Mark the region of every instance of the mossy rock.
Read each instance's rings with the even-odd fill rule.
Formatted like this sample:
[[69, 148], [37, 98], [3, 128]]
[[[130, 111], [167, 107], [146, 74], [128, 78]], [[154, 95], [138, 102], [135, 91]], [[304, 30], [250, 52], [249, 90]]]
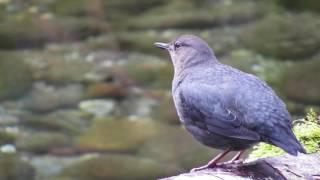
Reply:
[[209, 1], [182, 0], [175, 1], [171, 1], [164, 5], [150, 10], [143, 14], [139, 17], [131, 19], [126, 23], [122, 21], [124, 27], [131, 29], [155, 29], [178, 28], [202, 28], [228, 24], [237, 24], [246, 22], [256, 18], [262, 15], [264, 11], [262, 6], [258, 6], [259, 3], [250, 1], [240, 2], [242, 3], [234, 2], [229, 4], [221, 3], [213, 3]]
[[172, 97], [171, 93], [167, 93], [162, 96], [161, 97], [160, 104], [154, 108], [152, 115], [155, 119], [171, 124], [180, 124], [179, 118], [177, 114], [176, 110]]
[[43, 45], [44, 41], [44, 37], [39, 26], [37, 25], [35, 20], [33, 20], [31, 16], [23, 14], [24, 15], [9, 16], [5, 16], [7, 17], [4, 21], [0, 22], [0, 49], [11, 49], [18, 48], [33, 47], [37, 47]]
[[76, 50], [65, 50], [51, 51], [47, 50], [42, 52], [38, 51], [29, 51], [24, 53], [24, 57], [30, 65], [32, 69], [32, 75], [35, 80], [45, 81], [56, 84], [63, 84], [75, 82], [84, 82], [86, 78], [86, 74], [92, 70], [93, 64], [86, 61], [83, 57], [85, 55]]
[[24, 180], [28, 179], [29, 180], [33, 180], [35, 179], [35, 175], [36, 173], [34, 168], [28, 163], [24, 161], [16, 154], [9, 154], [1, 153], [0, 156], [0, 179], [3, 180]]
[[38, 16], [26, 13], [21, 13], [16, 15], [8, 15], [6, 19], [0, 23], [0, 49], [30, 48], [38, 47], [42, 47], [48, 42], [53, 42], [70, 41], [81, 40], [91, 36], [95, 36], [102, 33], [109, 32], [110, 26], [105, 21], [101, 21], [94, 18], [88, 17], [79, 18], [73, 17], [69, 17], [45, 18]]
[[131, 121], [127, 119], [113, 119], [104, 118], [95, 120], [92, 126], [89, 130], [78, 138], [76, 142], [75, 146], [82, 149], [97, 150], [109, 151], [120, 152], [132, 152], [136, 151], [139, 147], [158, 132], [159, 128], [158, 124], [151, 121], [146, 120], [136, 121]]
[[172, 175], [183, 172], [182, 170], [176, 166], [151, 159], [147, 158], [140, 158], [135, 156], [114, 154], [104, 155], [88, 157], [64, 169], [60, 176], [63, 177], [76, 177], [77, 180], [86, 180], [90, 179], [101, 180], [109, 179], [116, 180], [144, 180], [155, 179]]
[[162, 51], [155, 47], [154, 44], [156, 42], [169, 42], [176, 38], [176, 33], [169, 33], [165, 34], [154, 31], [139, 31], [133, 32], [135, 31], [129, 32], [123, 31], [115, 34], [116, 38], [116, 39], [119, 43], [119, 47], [121, 50], [125, 50], [136, 51], [143, 53], [152, 54], [163, 56], [167, 54], [167, 52]]
[[276, 0], [277, 3], [282, 6], [288, 9], [296, 11], [304, 11], [306, 10], [320, 12], [320, 2], [317, 0]]
[[171, 63], [169, 60], [165, 61], [153, 56], [144, 55], [140, 54], [130, 54], [128, 58], [128, 62], [120, 66], [120, 70], [121, 68], [128, 76], [130, 78], [134, 81], [135, 84], [145, 87], [150, 88], [156, 88], [167, 89], [171, 87], [171, 83], [173, 75], [173, 68]]
[[87, 1], [83, 0], [76, 0], [78, 1], [70, 0], [56, 0], [52, 2], [54, 3], [49, 4], [49, 9], [55, 14], [59, 16], [83, 16], [87, 15], [88, 11], [88, 7], [89, 3]]
[[83, 111], [67, 110], [60, 110], [48, 114], [42, 115], [26, 114], [22, 116], [19, 118], [23, 119], [20, 123], [22, 126], [36, 130], [45, 130], [49, 132], [60, 132], [65, 133], [71, 135], [77, 135], [86, 129], [86, 126], [88, 126], [89, 120], [87, 120], [91, 118], [91, 115], [81, 112]]
[[14, 134], [3, 131], [0, 131], [0, 146], [6, 144], [13, 144], [15, 142], [16, 138], [16, 136]]
[[219, 152], [214, 149], [209, 148], [201, 144], [194, 139], [183, 127], [179, 126], [168, 126], [156, 136], [142, 146], [139, 150], [138, 154], [142, 157], [146, 157], [159, 160], [167, 163], [168, 164], [172, 164], [183, 167], [186, 171], [194, 167], [200, 166], [206, 163], [212, 157]]
[[319, 69], [320, 67], [320, 61], [319, 57], [315, 58], [315, 59], [303, 62], [299, 62], [290, 64], [284, 71], [282, 78], [282, 84], [280, 87], [282, 91], [286, 94], [288, 98], [301, 103], [320, 104], [320, 79], [319, 81], [320, 73]]
[[69, 145], [71, 141], [69, 137], [61, 133], [49, 132], [32, 132], [34, 133], [29, 133], [22, 135], [18, 138], [17, 137], [16, 146], [18, 150], [20, 150], [29, 152], [34, 153], [44, 153], [49, 151], [54, 148], [65, 147], [63, 146]]
[[30, 68], [24, 61], [21, 56], [17, 53], [13, 52], [0, 52], [0, 100], [21, 96], [29, 90], [31, 86], [32, 80]]
[[299, 59], [305, 57], [309, 57], [315, 54], [319, 50], [320, 46], [320, 35], [319, 31], [320, 25], [320, 21], [318, 16], [314, 14], [303, 13], [299, 14], [290, 14], [274, 14], [267, 17], [261, 21], [254, 25], [243, 31], [241, 38], [244, 44], [248, 47], [262, 54], [267, 56], [271, 56], [280, 59]]

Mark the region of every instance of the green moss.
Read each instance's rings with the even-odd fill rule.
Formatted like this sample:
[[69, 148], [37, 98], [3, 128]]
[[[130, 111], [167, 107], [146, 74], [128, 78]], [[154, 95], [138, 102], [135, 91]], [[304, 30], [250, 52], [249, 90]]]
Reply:
[[17, 139], [16, 145], [18, 150], [20, 150], [37, 153], [41, 153], [46, 152], [51, 149], [53, 148], [62, 147], [69, 144], [71, 139], [67, 136], [61, 133], [60, 133], [38, 132], [37, 133], [29, 134], [24, 135]]
[[201, 28], [224, 24], [228, 23], [233, 24], [246, 21], [253, 19], [262, 14], [263, 10], [256, 5], [259, 3], [253, 3], [249, 1], [239, 3], [235, 2], [227, 5], [223, 3], [213, 3], [205, 1], [200, 2], [192, 0], [179, 0], [175, 1], [172, 1], [166, 5], [155, 8], [149, 11], [134, 19], [130, 19], [125, 25], [127, 28], [136, 29], [145, 29], [154, 28], [158, 29], [173, 28]]
[[320, 1], [316, 0], [276, 0], [276, 2], [282, 6], [291, 10], [300, 10], [298, 11], [309, 10], [319, 12], [320, 12]]
[[23, 179], [34, 180], [35, 178], [35, 169], [28, 163], [20, 159], [17, 154], [8, 154], [0, 153], [0, 179], [3, 180], [19, 180]]
[[79, 137], [76, 142], [76, 146], [80, 148], [98, 150], [103, 150], [119, 152], [133, 152], [149, 139], [154, 136], [157, 131], [158, 125], [150, 121], [131, 121], [127, 119], [120, 119], [100, 118], [95, 121], [88, 131]]
[[124, 64], [122, 68], [135, 83], [144, 87], [153, 88], [158, 88], [167, 89], [171, 87], [171, 83], [173, 74], [173, 68], [170, 61], [162, 61], [156, 57], [137, 54], [132, 54], [134, 55], [129, 56], [129, 60], [128, 63]]
[[0, 52], [0, 100], [16, 97], [23, 95], [24, 93], [28, 91], [31, 86], [32, 80], [30, 68], [24, 61], [17, 52], [2, 52], [4, 51]]
[[[310, 109], [306, 116], [306, 118], [302, 120], [298, 120], [294, 121], [294, 125], [293, 130], [298, 139], [303, 145], [306, 149], [308, 153], [320, 152], [320, 121], [318, 116], [316, 112], [311, 109]], [[269, 157], [281, 155], [285, 153], [283, 150], [277, 147], [265, 143], [261, 143], [254, 147], [254, 149], [250, 155], [250, 158], [256, 158]]]
[[296, 14], [274, 14], [267, 17], [265, 19], [250, 27], [242, 33], [240, 37], [246, 46], [264, 55], [271, 56], [281, 59], [297, 59], [305, 57], [309, 57], [317, 52], [320, 46], [320, 34], [318, 30], [320, 27], [320, 21], [318, 15], [306, 13]]
[[283, 69], [283, 73], [281, 77], [282, 83], [278, 85], [284, 93], [288, 98], [297, 102], [304, 103], [315, 104], [315, 105], [320, 103], [320, 85], [319, 81], [320, 73], [319, 69], [320, 67], [320, 57], [316, 57], [316, 58], [300, 62], [289, 64], [287, 68]]
[[88, 11], [87, 5], [90, 5], [84, 0], [76, 0], [78, 1], [70, 0], [56, 0], [49, 6], [51, 11], [58, 15], [65, 16], [84, 16]]

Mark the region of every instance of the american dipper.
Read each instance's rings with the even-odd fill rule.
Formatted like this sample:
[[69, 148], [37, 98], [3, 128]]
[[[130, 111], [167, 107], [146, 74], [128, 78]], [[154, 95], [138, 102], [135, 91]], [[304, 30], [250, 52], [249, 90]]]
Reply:
[[296, 156], [298, 152], [307, 153], [293, 133], [292, 128], [290, 115], [284, 103], [266, 83], [255, 76], [241, 71], [227, 65], [220, 63], [207, 43], [198, 37], [193, 35], [184, 35], [179, 37], [175, 41], [168, 43], [155, 43], [156, 46], [169, 51], [174, 67], [174, 76], [172, 84], [172, 92], [174, 101], [180, 120], [195, 139], [207, 146], [224, 150], [206, 165], [192, 170], [197, 170], [215, 167], [224, 156], [231, 151], [239, 151], [229, 162], [236, 162], [244, 151], [259, 142], [265, 142], [277, 146], [281, 148], [290, 154]]

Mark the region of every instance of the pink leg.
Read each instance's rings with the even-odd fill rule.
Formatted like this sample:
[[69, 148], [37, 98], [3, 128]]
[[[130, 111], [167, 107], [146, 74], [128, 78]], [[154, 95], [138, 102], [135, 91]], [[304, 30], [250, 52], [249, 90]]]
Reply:
[[236, 161], [240, 160], [241, 155], [246, 151], [244, 150], [237, 152], [237, 154], [228, 162], [232, 163]]
[[226, 162], [218, 163], [217, 166], [221, 166], [236, 165], [242, 163], [242, 161], [244, 160], [240, 159], [241, 155], [246, 151], [244, 150], [240, 151], [238, 151], [234, 157], [230, 160]]
[[228, 149], [219, 154], [205, 165], [197, 168], [194, 168], [190, 171], [192, 172], [201, 170], [209, 168], [214, 168], [220, 160], [230, 152], [230, 150]]

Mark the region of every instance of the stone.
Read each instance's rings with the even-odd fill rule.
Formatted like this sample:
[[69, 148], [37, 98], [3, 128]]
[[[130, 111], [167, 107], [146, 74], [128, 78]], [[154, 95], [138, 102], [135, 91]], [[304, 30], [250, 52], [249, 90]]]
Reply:
[[45, 130], [51, 132], [62, 132], [71, 135], [77, 135], [82, 132], [86, 130], [86, 129], [89, 125], [89, 121], [92, 117], [93, 116], [87, 113], [84, 113], [78, 110], [59, 110], [51, 113], [38, 115], [28, 113], [20, 115], [21, 119], [20, 124], [24, 127], [31, 128], [35, 130]]
[[94, 150], [106, 151], [117, 152], [134, 152], [144, 143], [158, 132], [159, 126], [155, 123], [151, 121], [147, 120], [136, 120], [134, 121], [126, 119], [102, 118], [95, 120], [89, 130], [82, 135], [77, 138], [75, 145], [76, 147], [81, 149]]
[[171, 92], [166, 92], [160, 99], [160, 103], [157, 105], [156, 106], [153, 111], [152, 116], [153, 117], [158, 120], [171, 124], [180, 124], [180, 121], [176, 111], [172, 97]]
[[163, 161], [168, 163], [166, 164], [173, 164], [182, 167], [186, 170], [189, 170], [194, 167], [200, 166], [206, 163], [219, 152], [214, 149], [206, 147], [195, 140], [186, 130], [179, 126], [166, 126], [159, 134], [146, 143], [139, 149], [138, 154], [142, 157], [147, 157], [158, 160]]
[[10, 98], [16, 98], [21, 96], [25, 94], [30, 88], [32, 84], [32, 78], [30, 68], [23, 60], [19, 53], [3, 52], [4, 51], [0, 52], [0, 100], [2, 100]]
[[125, 73], [127, 73], [128, 77], [131, 78], [134, 83], [138, 85], [143, 87], [154, 88], [170, 88], [173, 74], [173, 69], [170, 61], [163, 61], [157, 57], [140, 54], [132, 53], [134, 54], [130, 54], [128, 58], [128, 62], [122, 65], [119, 65], [119, 68], [122, 68]]
[[102, 180], [108, 179], [119, 180], [123, 180], [127, 179], [133, 180], [156, 179], [160, 177], [164, 177], [171, 174], [172, 175], [179, 172], [182, 172], [180, 168], [171, 164], [167, 164], [147, 158], [141, 158], [130, 155], [120, 154], [108, 154], [104, 155], [94, 155], [85, 158], [77, 163], [65, 168], [59, 177], [76, 177], [77, 180], [85, 180], [89, 179]]
[[314, 55], [318, 50], [320, 46], [320, 34], [318, 30], [320, 27], [320, 21], [318, 16], [314, 14], [306, 13], [293, 14], [287, 13], [280, 14], [276, 14], [270, 15], [264, 18], [264, 19], [244, 30], [241, 36], [241, 39], [246, 46], [264, 55], [274, 57], [283, 60], [288, 59], [297, 60]]
[[311, 11], [320, 12], [320, 5], [319, 1], [315, 0], [276, 0], [277, 3], [282, 6], [290, 10], [299, 11]]
[[53, 46], [49, 46], [47, 50], [40, 52], [32, 52], [26, 51], [24, 54], [26, 60], [30, 65], [32, 69], [32, 75], [35, 80], [48, 82], [58, 84], [74, 83], [85, 82], [86, 80], [86, 74], [91, 72], [94, 66], [94, 64], [87, 61], [84, 58], [85, 55], [80, 53], [77, 47], [71, 48], [64, 48], [64, 45], [55, 46], [51, 45]]
[[79, 104], [79, 108], [84, 111], [92, 114], [96, 117], [104, 117], [112, 115], [113, 112], [115, 108], [115, 102], [112, 100], [108, 100], [96, 99], [94, 100], [89, 100], [81, 101]]
[[49, 151], [53, 148], [62, 147], [68, 145], [71, 141], [69, 137], [61, 133], [49, 132], [34, 132], [30, 133], [26, 133], [17, 138], [16, 145], [18, 151], [25, 151], [35, 153], [44, 153]]
[[282, 82], [280, 88], [288, 98], [297, 102], [311, 104], [320, 105], [320, 86], [319, 82], [320, 72], [319, 70], [320, 66], [320, 60], [318, 56], [316, 58], [306, 61], [294, 63], [289, 64], [287, 68], [285, 69], [281, 78]]
[[42, 155], [44, 156], [34, 156], [29, 159], [30, 164], [33, 166], [37, 173], [35, 178], [40, 180], [43, 179], [55, 179], [52, 177], [54, 177], [58, 175], [63, 171], [65, 167], [69, 166], [77, 162], [81, 159], [81, 156], [66, 157], [62, 156]]
[[107, 97], [119, 99], [126, 97], [128, 94], [128, 89], [119, 83], [110, 83], [100, 82], [98, 83], [94, 83], [89, 85], [87, 89], [87, 96], [91, 98]]
[[25, 108], [33, 111], [42, 112], [46, 112], [54, 110], [62, 107], [75, 106], [76, 106], [79, 101], [83, 98], [84, 98], [84, 89], [82, 85], [80, 84], [70, 84], [60, 87], [56, 87], [43, 82], [36, 82], [33, 86], [32, 90], [29, 94], [29, 95], [24, 98], [23, 101]]
[[1, 153], [0, 156], [1, 156], [0, 161], [0, 179], [3, 180], [9, 180], [13, 179], [18, 180], [22, 179], [35, 180], [35, 175], [36, 173], [34, 168], [27, 162], [21, 159], [18, 155], [19, 154], [9, 154]]
[[238, 24], [246, 22], [255, 19], [263, 14], [265, 6], [259, 6], [259, 3], [251, 1], [238, 2], [228, 1], [229, 2], [223, 1], [214, 2], [206, 1], [200, 2], [192, 0], [180, 0], [176, 1], [170, 1], [164, 5], [157, 8], [152, 9], [142, 14], [136, 18], [132, 19], [123, 25], [125, 27], [131, 29], [155, 29], [178, 28], [190, 28], [205, 28], [217, 26], [221, 26], [227, 24]]

